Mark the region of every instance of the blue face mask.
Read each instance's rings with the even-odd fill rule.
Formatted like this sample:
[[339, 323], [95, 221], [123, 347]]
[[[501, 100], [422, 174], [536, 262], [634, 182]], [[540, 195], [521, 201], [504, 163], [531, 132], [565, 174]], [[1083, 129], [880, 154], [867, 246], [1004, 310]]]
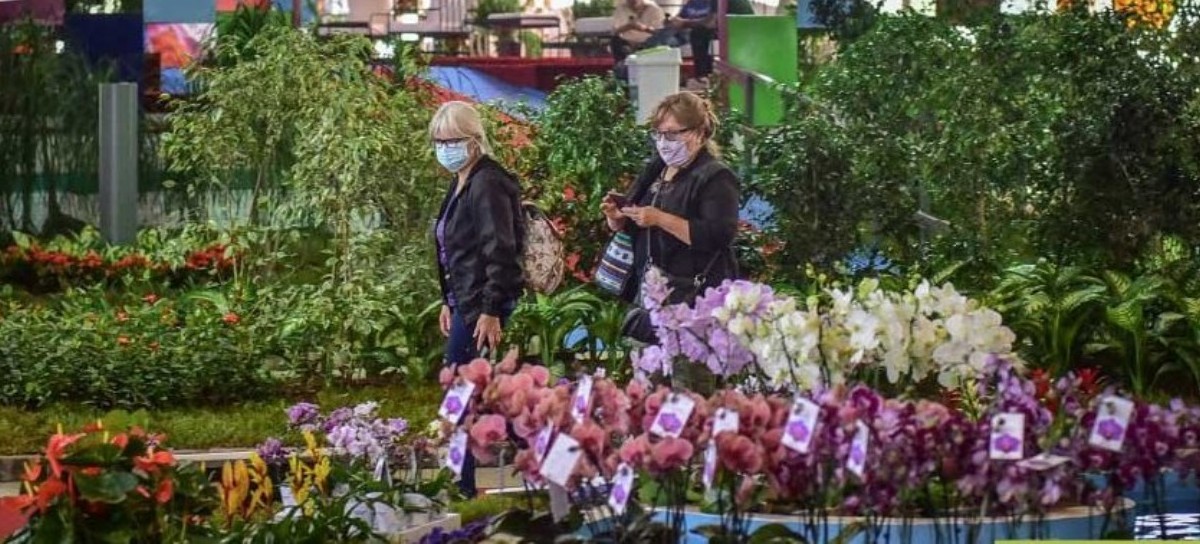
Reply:
[[468, 147], [468, 141], [462, 141], [453, 143], [441, 144], [435, 144], [435, 150], [437, 159], [440, 164], [449, 171], [453, 173], [459, 172], [468, 162], [470, 158]]

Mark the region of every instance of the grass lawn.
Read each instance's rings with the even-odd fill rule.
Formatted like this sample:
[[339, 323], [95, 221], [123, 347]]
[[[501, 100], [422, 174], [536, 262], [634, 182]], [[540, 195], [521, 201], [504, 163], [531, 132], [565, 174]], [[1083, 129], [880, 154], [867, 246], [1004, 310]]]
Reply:
[[253, 400], [237, 405], [214, 408], [196, 407], [172, 409], [141, 410], [134, 412], [120, 410], [106, 411], [79, 405], [58, 405], [35, 411], [0, 406], [0, 456], [35, 453], [43, 449], [48, 436], [60, 422], [66, 431], [78, 428], [102, 418], [107, 429], [120, 430], [138, 424], [148, 431], [168, 434], [167, 445], [174, 449], [245, 448], [256, 446], [268, 437], [280, 437], [290, 444], [301, 444], [299, 434], [287, 432], [286, 408], [301, 400], [319, 403], [324, 414], [338, 407], [369, 401], [379, 401], [381, 417], [402, 417], [408, 419], [411, 432], [422, 432], [434, 418], [443, 393], [439, 385], [433, 381], [423, 383], [376, 385], [353, 388], [329, 388], [307, 398]]

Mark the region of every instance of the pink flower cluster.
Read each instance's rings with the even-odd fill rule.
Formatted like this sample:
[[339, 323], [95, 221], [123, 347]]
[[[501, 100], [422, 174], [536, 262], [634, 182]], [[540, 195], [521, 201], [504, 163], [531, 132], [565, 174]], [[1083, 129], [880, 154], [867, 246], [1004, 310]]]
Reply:
[[[673, 474], [697, 475], [704, 451], [714, 445], [721, 485], [730, 485], [737, 504], [750, 505], [753, 494], [764, 489], [772, 502], [856, 514], [895, 516], [940, 509], [988, 507], [992, 513], [1038, 512], [1061, 503], [1102, 500], [1172, 467], [1192, 472], [1200, 465], [1189, 452], [1200, 442], [1200, 411], [1177, 402], [1167, 407], [1137, 402], [1121, 452], [1104, 451], [1087, 442], [1098, 409], [1097, 394], [1081, 391], [1070, 377], [1058, 382], [1056, 397], [1062, 408], [1054, 414], [1039, 401], [1036, 384], [999, 357], [991, 361], [975, 392], [977, 409], [967, 410], [932, 401], [889, 398], [866, 386], [830, 388], [808, 396], [747, 394], [734, 389], [719, 390], [708, 399], [687, 391], [633, 381], [623, 387], [603, 377], [590, 378], [591, 394], [577, 405], [578, 382], [553, 384], [545, 367], [519, 364], [514, 353], [495, 367], [482, 359], [443, 374], [444, 385], [465, 379], [477, 385], [465, 422], [473, 452], [482, 459], [494, 458], [495, 449], [511, 439], [518, 451], [514, 467], [529, 481], [538, 482], [546, 443], [565, 433], [579, 442], [583, 454], [573, 471], [572, 484], [612, 477], [622, 462], [656, 479]], [[651, 430], [667, 402], [677, 402], [683, 396], [695, 405], [685, 421], [671, 421], [675, 436], [656, 434]], [[820, 407], [815, 426], [795, 426], [794, 406], [802, 398]], [[1024, 429], [1017, 435], [997, 435], [991, 427], [996, 416], [1024, 418]], [[737, 415], [737, 429], [713, 436], [715, 416], [721, 408]], [[1087, 489], [1085, 471], [1109, 474], [1109, 490]], [[914, 500], [922, 492], [943, 497], [942, 503]], [[1018, 455], [1016, 459], [997, 459], [995, 448]], [[1026, 461], [1052, 455], [1059, 461], [1039, 464]], [[807, 440], [807, 452], [795, 446], [796, 439]]]

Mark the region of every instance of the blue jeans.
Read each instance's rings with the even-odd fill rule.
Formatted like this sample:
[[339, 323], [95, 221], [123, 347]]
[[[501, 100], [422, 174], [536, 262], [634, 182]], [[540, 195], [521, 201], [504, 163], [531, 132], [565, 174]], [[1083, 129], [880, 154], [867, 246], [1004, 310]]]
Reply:
[[[468, 324], [460, 313], [455, 309], [451, 307], [451, 325], [445, 353], [445, 363], [451, 366], [467, 364], [479, 356], [479, 352], [476, 348], [476, 341], [473, 335], [475, 328], [475, 323]], [[475, 459], [468, 449], [464, 458], [459, 484], [460, 491], [468, 498], [474, 498], [477, 494], [475, 471]], [[515, 302], [506, 306], [500, 317], [502, 327], [506, 324], [515, 307]]]

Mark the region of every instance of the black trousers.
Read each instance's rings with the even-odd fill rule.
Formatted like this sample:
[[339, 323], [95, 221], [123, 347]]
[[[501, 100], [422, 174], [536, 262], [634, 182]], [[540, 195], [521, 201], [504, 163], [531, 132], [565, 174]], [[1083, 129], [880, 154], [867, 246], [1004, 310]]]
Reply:
[[612, 36], [610, 43], [610, 48], [615, 62], [619, 63], [625, 60], [631, 53], [633, 49], [632, 45], [627, 41], [617, 36]]
[[691, 29], [689, 33], [689, 40], [692, 50], [692, 55], [694, 67], [694, 78], [701, 78], [708, 77], [713, 73], [714, 67], [714, 58], [711, 52], [711, 45], [715, 37], [715, 30], [703, 27], [697, 27]]

